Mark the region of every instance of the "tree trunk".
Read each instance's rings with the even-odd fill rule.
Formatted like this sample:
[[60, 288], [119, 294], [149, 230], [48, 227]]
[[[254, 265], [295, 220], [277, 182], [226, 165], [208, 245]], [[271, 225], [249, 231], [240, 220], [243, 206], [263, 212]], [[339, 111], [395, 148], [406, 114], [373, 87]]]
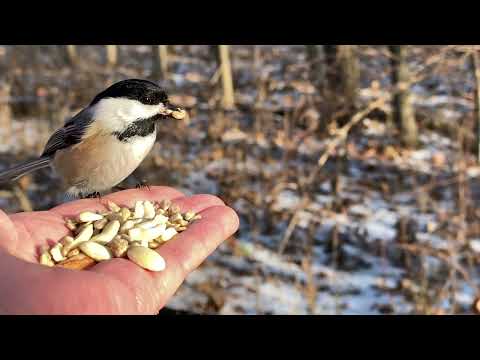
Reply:
[[474, 76], [475, 81], [474, 96], [474, 125], [476, 137], [475, 146], [475, 150], [477, 158], [477, 162], [480, 162], [480, 66], [477, 51], [474, 49], [471, 54], [470, 58], [471, 58], [472, 69]]
[[221, 70], [222, 81], [223, 89], [223, 97], [222, 104], [225, 109], [233, 109], [235, 105], [232, 72], [230, 60], [229, 49], [229, 45], [219, 45], [219, 54]]
[[163, 79], [167, 79], [168, 75], [168, 49], [167, 45], [152, 45], [153, 68], [152, 73], [153, 77], [158, 81]]
[[391, 45], [389, 48], [392, 57], [391, 61], [392, 69], [392, 81], [394, 89], [393, 104], [392, 103], [393, 113], [393, 118], [396, 125], [400, 132], [401, 139], [403, 144], [408, 147], [416, 147], [418, 140], [418, 132], [411, 99], [410, 88], [410, 77], [406, 60], [406, 45]]
[[323, 93], [323, 87], [325, 78], [324, 55], [322, 49], [319, 45], [306, 45], [307, 59], [310, 65], [310, 78], [315, 87], [318, 89], [319, 93]]
[[331, 96], [335, 99], [340, 95], [343, 99], [344, 105], [353, 110], [355, 107], [356, 97], [359, 85], [359, 71], [358, 60], [355, 55], [354, 50], [354, 46], [350, 45], [323, 45], [325, 62], [327, 67], [325, 75], [328, 89]]
[[65, 50], [65, 59], [67, 63], [71, 65], [75, 65], [78, 63], [78, 59], [77, 50], [75, 46], [76, 45], [66, 45]]
[[107, 66], [111, 67], [115, 67], [117, 65], [118, 57], [118, 49], [117, 45], [106, 45], [106, 50]]
[[4, 130], [3, 135], [6, 138], [11, 136], [12, 126], [12, 111], [10, 105], [10, 100], [11, 92], [10, 94], [11, 86], [6, 82], [0, 82], [0, 128]]
[[341, 90], [346, 102], [347, 107], [354, 109], [359, 85], [359, 71], [358, 60], [354, 52], [354, 46], [350, 45], [339, 45], [337, 51], [337, 59], [340, 71]]

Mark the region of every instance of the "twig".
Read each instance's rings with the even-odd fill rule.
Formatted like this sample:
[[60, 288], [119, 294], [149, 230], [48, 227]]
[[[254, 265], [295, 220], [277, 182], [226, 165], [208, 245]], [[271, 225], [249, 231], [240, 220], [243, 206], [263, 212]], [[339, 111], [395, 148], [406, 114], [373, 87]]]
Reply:
[[352, 127], [364, 119], [364, 117], [374, 109], [384, 104], [387, 98], [382, 97], [370, 103], [366, 108], [361, 111], [356, 113], [346, 125], [336, 131], [335, 137], [327, 146], [327, 148], [320, 158], [317, 160], [317, 165], [310, 175], [307, 181], [307, 184], [312, 184], [319, 171], [325, 164], [330, 157], [334, 152], [338, 145], [346, 139], [348, 134]]
[[14, 185], [14, 192], [18, 200], [23, 211], [27, 212], [32, 211], [33, 211], [33, 208], [31, 203], [24, 191], [17, 185]]
[[281, 241], [278, 248], [278, 253], [279, 255], [283, 254], [284, 251], [293, 232], [295, 228], [298, 223], [301, 212], [310, 204], [310, 199], [307, 197], [305, 197], [297, 208], [293, 215], [285, 232], [284, 236]]

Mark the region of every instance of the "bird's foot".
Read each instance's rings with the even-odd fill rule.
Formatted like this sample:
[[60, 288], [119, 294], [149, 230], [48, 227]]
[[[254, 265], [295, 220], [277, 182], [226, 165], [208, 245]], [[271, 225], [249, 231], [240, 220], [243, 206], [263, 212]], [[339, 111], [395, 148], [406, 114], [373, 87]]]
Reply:
[[139, 183], [137, 183], [136, 188], [137, 189], [142, 189], [147, 188], [150, 192], [150, 187], [147, 182], [146, 180], [143, 180]]
[[84, 195], [81, 193], [79, 194], [80, 198], [84, 199], [93, 198], [98, 198], [99, 200], [101, 199], [101, 195], [100, 192], [95, 192], [88, 194]]

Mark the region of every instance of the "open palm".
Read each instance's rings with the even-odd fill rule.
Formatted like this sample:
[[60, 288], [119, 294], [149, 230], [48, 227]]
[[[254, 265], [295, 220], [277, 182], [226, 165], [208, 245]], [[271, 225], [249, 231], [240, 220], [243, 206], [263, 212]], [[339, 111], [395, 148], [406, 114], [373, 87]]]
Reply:
[[[175, 189], [167, 187], [152, 187], [148, 190], [128, 190], [111, 194], [99, 199], [88, 199], [75, 201], [58, 206], [48, 211], [29, 212], [7, 215], [0, 210], [0, 313], [7, 314], [156, 314], [167, 302], [190, 272], [196, 268], [221, 242], [229, 237], [237, 230], [239, 222], [237, 215], [218, 198], [210, 195], [195, 195], [187, 197]], [[201, 213], [202, 219], [194, 222], [183, 232], [156, 250], [164, 257], [167, 265], [163, 272], [150, 272], [139, 267], [126, 259], [118, 258], [100, 263], [87, 270], [80, 271], [56, 267], [50, 268], [37, 263], [39, 246], [54, 244], [69, 232], [64, 223], [64, 216], [72, 217], [84, 210], [105, 210], [107, 199], [120, 205], [133, 206], [136, 200], [148, 200], [158, 201], [168, 199], [179, 206], [182, 212], [189, 210]]]

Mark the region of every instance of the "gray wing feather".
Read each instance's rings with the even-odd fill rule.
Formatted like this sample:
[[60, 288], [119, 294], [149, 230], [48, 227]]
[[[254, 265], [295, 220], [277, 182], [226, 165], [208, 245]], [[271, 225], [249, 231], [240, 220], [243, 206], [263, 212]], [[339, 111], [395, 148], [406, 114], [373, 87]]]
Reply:
[[86, 131], [93, 121], [93, 119], [90, 115], [90, 111], [88, 109], [84, 109], [79, 113], [65, 123], [63, 127], [54, 132], [48, 141], [42, 154], [42, 156], [53, 156], [56, 151], [72, 146], [82, 141], [82, 138]]

